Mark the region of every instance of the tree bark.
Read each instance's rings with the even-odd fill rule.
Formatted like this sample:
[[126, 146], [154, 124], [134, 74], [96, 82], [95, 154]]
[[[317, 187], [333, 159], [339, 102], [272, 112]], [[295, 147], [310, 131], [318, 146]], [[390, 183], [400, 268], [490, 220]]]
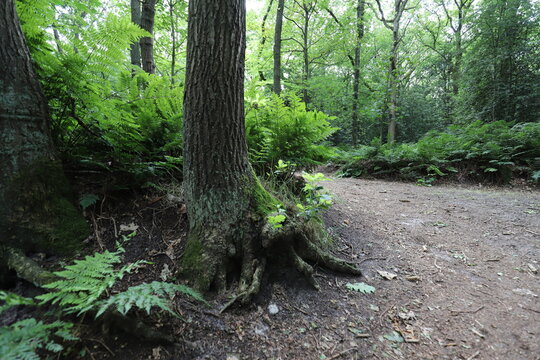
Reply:
[[259, 291], [268, 256], [273, 251], [282, 251], [294, 266], [311, 280], [313, 269], [302, 258], [334, 265], [344, 271], [358, 272], [355, 266], [329, 256], [310, 243], [297, 226], [292, 221], [285, 232], [276, 232], [266, 226], [268, 215], [276, 210], [280, 202], [264, 190], [249, 164], [244, 121], [244, 66], [246, 34], [245, 13], [245, 0], [192, 0], [189, 4], [187, 59], [184, 104], [184, 192], [188, 209], [189, 229], [187, 242], [181, 265], [182, 271], [202, 292], [211, 289], [223, 291], [234, 277], [239, 278], [239, 300], [247, 302]]
[[[141, 7], [140, 0], [131, 0], [131, 20], [135, 25], [141, 26]], [[141, 66], [141, 50], [139, 42], [134, 42], [131, 46], [130, 54], [131, 60], [131, 64], [140, 68]]]
[[281, 92], [281, 53], [282, 31], [283, 22], [284, 6], [285, 0], [279, 0], [277, 10], [276, 17], [274, 38], [273, 57], [273, 92], [279, 95]]
[[155, 13], [155, 8], [156, 0], [143, 0], [142, 6], [141, 21], [141, 28], [149, 32], [152, 35], [149, 37], [142, 37], [140, 42], [142, 65], [143, 70], [148, 73], [153, 74], [155, 73], [155, 65], [153, 51], [153, 33]]
[[353, 65], [354, 69], [353, 84], [353, 93], [352, 116], [351, 133], [352, 131], [352, 145], [357, 147], [358, 143], [359, 126], [358, 119], [358, 109], [359, 93], [360, 71], [361, 49], [361, 45], [364, 34], [364, 9], [365, 5], [364, 0], [357, 0], [356, 15], [357, 26], [356, 36], [355, 53]]
[[66, 251], [73, 250], [88, 233], [88, 228], [82, 217], [69, 201], [68, 185], [58, 161], [54, 150], [49, 128], [50, 124], [47, 103], [33, 69], [29, 51], [24, 38], [15, 9], [14, 0], [5, 0], [0, 2], [0, 69], [4, 69], [0, 82], [0, 163], [2, 167], [0, 175], [0, 244], [26, 249], [32, 248], [47, 252]]

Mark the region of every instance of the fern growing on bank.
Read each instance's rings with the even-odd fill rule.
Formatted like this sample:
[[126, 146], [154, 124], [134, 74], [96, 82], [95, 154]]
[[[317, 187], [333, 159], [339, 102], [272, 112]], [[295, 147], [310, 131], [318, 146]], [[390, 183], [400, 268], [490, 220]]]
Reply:
[[71, 330], [73, 324], [61, 321], [57, 321], [47, 324], [32, 318], [19, 321], [9, 326], [0, 327], [0, 358], [14, 360], [39, 360], [40, 358], [36, 353], [37, 350], [42, 349], [55, 353], [60, 352], [65, 348], [54, 339], [57, 338], [68, 341], [77, 340], [78, 338], [72, 335]]
[[[44, 286], [49, 292], [32, 298], [26, 298], [10, 292], [0, 291], [0, 313], [14, 306], [22, 305], [31, 306], [42, 306], [47, 303], [57, 305], [63, 314], [74, 314], [78, 316], [87, 313], [94, 313], [96, 318], [108, 311], [116, 311], [125, 316], [132, 308], [143, 310], [149, 314], [152, 309], [156, 308], [178, 316], [169, 303], [177, 293], [182, 293], [198, 301], [205, 302], [201, 294], [184, 285], [156, 281], [130, 287], [125, 291], [110, 296], [108, 291], [118, 280], [147, 262], [139, 261], [117, 268], [122, 261], [121, 255], [125, 250], [120, 246], [117, 251], [98, 253], [80, 260], [75, 260], [73, 264], [65, 266], [63, 270], [53, 273], [60, 279]], [[60, 321], [46, 323], [30, 318], [0, 328], [0, 359], [32, 360], [40, 358], [35, 352], [40, 349], [55, 353], [61, 352], [64, 348], [54, 339], [77, 340], [71, 333], [72, 323]]]
[[79, 315], [96, 307], [96, 302], [106, 290], [112, 287], [118, 279], [122, 279], [125, 274], [130, 272], [138, 267], [145, 262], [141, 261], [124, 266], [117, 270], [113, 266], [122, 262], [120, 255], [123, 251], [121, 248], [114, 252], [106, 251], [102, 253], [97, 253], [91, 256], [86, 256], [84, 260], [75, 260], [74, 264], [66, 266], [64, 270], [53, 273], [61, 279], [43, 286], [45, 288], [53, 291], [37, 296], [36, 299], [41, 300], [41, 305], [48, 302], [59, 305], [66, 313], [78, 313]]

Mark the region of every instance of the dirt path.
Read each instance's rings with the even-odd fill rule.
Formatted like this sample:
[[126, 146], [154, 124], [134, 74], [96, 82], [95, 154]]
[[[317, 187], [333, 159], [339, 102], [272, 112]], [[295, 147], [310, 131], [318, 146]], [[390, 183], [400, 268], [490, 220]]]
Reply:
[[[332, 250], [336, 255], [358, 262], [365, 274], [361, 277], [347, 277], [317, 268], [315, 276], [321, 290], [317, 292], [300, 276], [287, 268], [275, 266], [265, 278], [265, 286], [250, 308], [234, 307], [221, 314], [216, 312], [230, 299], [224, 295], [211, 300], [211, 308], [192, 304], [181, 296], [175, 298], [175, 307], [181, 318], [155, 313], [149, 320], [161, 330], [177, 337], [179, 346], [163, 346], [142, 342], [131, 336], [98, 334], [85, 341], [86, 359], [221, 360], [444, 360], [540, 360], [540, 192], [484, 190], [446, 186], [428, 188], [410, 184], [352, 179], [336, 179], [323, 185], [335, 195], [335, 204], [326, 215], [327, 226], [336, 240]], [[139, 272], [124, 278], [122, 286], [163, 279], [164, 273], [174, 273], [186, 238], [187, 218], [183, 204], [174, 205], [144, 198], [127, 204], [100, 218], [100, 232], [109, 249], [114, 248], [117, 238], [113, 217], [120, 224], [137, 224], [139, 233], [126, 245], [126, 262], [148, 259], [153, 262]], [[374, 293], [360, 293], [348, 289], [346, 285], [362, 282], [375, 288]], [[378, 271], [386, 271], [383, 275], [394, 278], [386, 281]]]
[[[375, 310], [366, 326], [372, 334], [361, 345], [370, 355], [364, 352], [365, 358], [430, 359], [540, 359], [540, 235], [540, 196], [538, 192], [466, 189], [450, 186], [428, 188], [409, 184], [351, 179], [337, 179], [324, 184], [336, 197], [336, 204], [328, 217], [329, 224], [351, 247], [351, 254], [358, 256], [365, 271], [363, 281], [377, 288], [373, 295], [358, 294], [357, 298], [369, 296], [372, 302], [369, 307]], [[397, 330], [414, 343], [401, 343], [399, 337], [392, 342], [391, 329]], [[383, 270], [398, 276], [392, 280], [384, 280], [377, 270]], [[351, 304], [364, 307], [366, 302], [355, 298]]]

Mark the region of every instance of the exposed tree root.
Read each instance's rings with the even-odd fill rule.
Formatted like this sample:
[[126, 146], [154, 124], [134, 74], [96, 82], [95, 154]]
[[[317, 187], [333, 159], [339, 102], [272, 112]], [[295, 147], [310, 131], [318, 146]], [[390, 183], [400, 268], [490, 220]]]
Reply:
[[22, 250], [9, 247], [3, 247], [2, 254], [7, 267], [15, 271], [18, 277], [32, 283], [37, 286], [42, 286], [55, 280], [55, 276], [52, 273], [45, 270], [38, 265], [35, 261], [24, 255]]
[[[342, 273], [360, 275], [361, 271], [354, 263], [335, 257], [317, 245], [317, 240], [302, 222], [290, 222], [279, 228], [274, 227], [270, 224], [265, 224], [260, 233], [260, 245], [256, 252], [250, 250], [255, 247], [253, 237], [249, 245], [243, 244], [244, 255], [241, 259], [242, 267], [238, 293], [221, 308], [221, 313], [237, 302], [244, 304], [249, 303], [260, 290], [262, 277], [266, 266], [267, 258], [282, 257], [288, 260], [289, 265], [303, 275], [306, 279], [315, 289], [320, 290], [314, 276], [314, 267], [309, 262]], [[232, 261], [239, 258], [236, 256]], [[215, 278], [218, 282], [222, 280]]]

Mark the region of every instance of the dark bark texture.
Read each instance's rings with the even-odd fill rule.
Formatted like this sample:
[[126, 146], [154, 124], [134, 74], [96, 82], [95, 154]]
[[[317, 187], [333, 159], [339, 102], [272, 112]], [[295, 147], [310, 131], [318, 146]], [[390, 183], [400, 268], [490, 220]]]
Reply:
[[361, 44], [364, 34], [364, 12], [365, 4], [364, 0], [358, 0], [356, 8], [356, 20], [357, 22], [355, 51], [353, 65], [354, 69], [353, 84], [353, 93], [352, 116], [351, 133], [352, 131], [352, 145], [357, 147], [358, 143], [359, 128], [358, 115], [359, 87], [360, 77]]
[[152, 36], [146, 37], [141, 38], [140, 43], [142, 63], [142, 67], [144, 71], [151, 74], [155, 74], [155, 65], [153, 52], [153, 33], [155, 14], [155, 10], [156, 0], [143, 0], [142, 6], [141, 21], [141, 28], [149, 32]]
[[21, 248], [37, 248], [42, 251], [50, 252], [73, 250], [88, 233], [88, 229], [84, 220], [75, 207], [68, 201], [69, 187], [55, 155], [49, 129], [49, 119], [47, 103], [33, 69], [29, 52], [17, 17], [14, 0], [5, 0], [0, 3], [0, 66], [2, 73], [0, 80], [0, 161], [2, 168], [0, 175], [0, 246], [13, 246]]
[[245, 137], [244, 110], [245, 6], [245, 0], [229, 0], [216, 2], [212, 0], [191, 0], [189, 6], [187, 61], [184, 106], [184, 193], [187, 203], [189, 223], [189, 234], [181, 265], [183, 272], [202, 291], [213, 289], [223, 291], [234, 278], [239, 279], [237, 298], [246, 303], [260, 290], [262, 276], [268, 259], [283, 257], [314, 283], [312, 276], [313, 268], [303, 260], [304, 258], [326, 264], [330, 263], [350, 271], [356, 271], [355, 267], [329, 256], [318, 249], [303, 232], [303, 228], [291, 220], [281, 232], [266, 225], [267, 215], [275, 211], [279, 202], [264, 189], [254, 174], [248, 160], [248, 151]]
[[279, 95], [281, 92], [281, 53], [282, 31], [283, 22], [284, 6], [285, 0], [279, 0], [277, 10], [276, 17], [274, 38], [273, 57], [273, 92]]
[[[235, 253], [237, 246], [232, 238], [238, 223], [243, 222], [249, 210], [251, 197], [248, 188], [255, 182], [248, 160], [247, 145], [245, 139], [243, 93], [244, 87], [245, 27], [245, 4], [243, 0], [214, 1], [210, 0], [194, 0], [189, 3], [187, 58], [184, 106], [184, 192], [186, 197], [190, 225], [188, 245], [184, 263], [190, 268], [190, 272], [205, 272], [198, 275], [198, 286], [206, 290], [213, 285], [221, 288], [225, 282], [227, 250]], [[203, 264], [204, 270], [198, 267]]]
[[[141, 26], [141, 7], [140, 0], [131, 0], [131, 20], [135, 25]], [[141, 55], [140, 46], [139, 42], [136, 42], [131, 45], [130, 56], [131, 60], [131, 64], [141, 68]]]

